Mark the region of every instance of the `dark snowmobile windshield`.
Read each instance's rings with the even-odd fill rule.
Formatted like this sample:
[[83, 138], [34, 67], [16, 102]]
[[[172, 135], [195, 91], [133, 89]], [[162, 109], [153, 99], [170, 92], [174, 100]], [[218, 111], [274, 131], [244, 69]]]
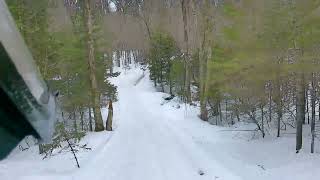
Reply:
[[31, 55], [16, 27], [15, 23], [9, 12], [4, 0], [0, 0], [0, 84], [0, 97], [1, 95], [0, 108], [0, 159], [4, 158], [26, 135], [32, 135], [40, 139], [45, 142], [49, 142], [52, 136], [55, 110], [55, 102], [54, 98], [50, 93], [45, 83], [41, 78]]

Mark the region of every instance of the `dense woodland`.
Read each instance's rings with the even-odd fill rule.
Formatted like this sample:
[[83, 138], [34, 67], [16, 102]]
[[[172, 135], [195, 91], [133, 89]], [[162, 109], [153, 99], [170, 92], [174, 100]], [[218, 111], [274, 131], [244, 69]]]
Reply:
[[109, 83], [107, 78], [118, 74], [113, 72], [113, 67], [138, 63], [148, 68], [151, 79], [158, 90], [179, 98], [182, 102], [199, 106], [199, 117], [204, 121], [208, 121], [212, 124], [223, 126], [232, 125], [240, 121], [256, 123], [256, 130], [262, 136], [280, 136], [289, 129], [295, 129], [297, 154], [302, 147], [303, 129], [312, 133], [311, 151], [313, 152], [314, 140], [320, 133], [319, 80], [320, 76], [318, 72], [320, 40], [320, 1], [316, 0], [79, 0], [7, 0], [8, 5], [27, 44], [32, 52], [41, 73], [52, 89], [60, 91], [58, 115], [62, 118], [56, 132], [63, 128], [71, 132], [72, 136], [79, 137], [86, 131], [103, 131], [104, 126], [100, 109], [108, 104], [109, 100], [117, 100], [117, 88]]

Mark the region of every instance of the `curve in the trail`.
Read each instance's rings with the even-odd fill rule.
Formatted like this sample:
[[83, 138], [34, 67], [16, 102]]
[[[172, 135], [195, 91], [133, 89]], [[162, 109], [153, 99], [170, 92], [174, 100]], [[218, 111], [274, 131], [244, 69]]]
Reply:
[[113, 80], [118, 87], [119, 95], [119, 100], [114, 107], [116, 112], [115, 117], [118, 121], [118, 127], [113, 133], [112, 137], [105, 145], [85, 166], [83, 170], [76, 175], [80, 178], [94, 180], [195, 180], [199, 179], [204, 180], [212, 180], [216, 179], [223, 180], [230, 180], [239, 179], [208, 156], [194, 143], [191, 136], [175, 125], [171, 124], [172, 118], [162, 109], [158, 99], [153, 98], [155, 92], [147, 75], [141, 79], [139, 84], [134, 84], [141, 75], [138, 70], [121, 74], [117, 79]]

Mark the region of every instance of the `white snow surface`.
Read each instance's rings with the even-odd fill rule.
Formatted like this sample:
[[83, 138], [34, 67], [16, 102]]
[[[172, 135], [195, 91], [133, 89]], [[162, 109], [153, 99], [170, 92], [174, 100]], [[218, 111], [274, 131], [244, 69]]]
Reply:
[[[168, 95], [156, 91], [148, 77], [148, 73], [141, 79], [143, 72], [138, 68], [133, 68], [125, 71], [120, 69], [121, 75], [109, 80], [118, 86], [119, 101], [114, 103], [114, 132], [88, 133], [81, 141], [91, 147], [93, 151], [82, 151], [77, 153], [81, 168], [76, 168], [72, 153], [65, 153], [42, 160], [42, 156], [38, 156], [37, 145], [25, 151], [21, 151], [17, 148], [8, 158], [0, 162], [0, 180], [199, 180], [300, 180], [304, 179], [315, 180], [320, 179], [320, 160], [319, 153], [309, 154], [309, 148], [305, 149], [298, 154], [295, 153], [295, 142], [294, 135], [288, 135], [280, 138], [252, 139], [252, 132], [228, 131], [241, 128], [246, 129], [253, 125], [238, 124], [233, 127], [218, 127], [202, 121], [198, 117], [198, 107], [180, 104], [176, 99], [169, 102], [164, 102], [163, 98]], [[304, 147], [309, 147], [309, 137], [305, 137]], [[107, 110], [103, 108], [103, 117], [107, 117]]]

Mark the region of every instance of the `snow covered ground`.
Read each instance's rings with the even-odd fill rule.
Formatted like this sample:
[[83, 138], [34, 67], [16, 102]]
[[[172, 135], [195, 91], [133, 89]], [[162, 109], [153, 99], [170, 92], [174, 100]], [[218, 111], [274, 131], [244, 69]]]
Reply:
[[[217, 127], [201, 121], [197, 118], [198, 111], [197, 107], [182, 105], [174, 100], [165, 104], [163, 98], [167, 94], [156, 92], [146, 72], [146, 76], [141, 79], [143, 72], [138, 68], [133, 68], [122, 72], [119, 77], [111, 79], [112, 83], [118, 86], [119, 96], [119, 101], [114, 104], [114, 132], [89, 133], [81, 142], [86, 143], [94, 150], [78, 152], [81, 169], [76, 168], [73, 158], [71, 153], [58, 155], [44, 160], [38, 154], [36, 145], [26, 151], [15, 150], [7, 159], [0, 162], [0, 180], [48, 180], [89, 180], [202, 180], [299, 180], [303, 179], [316, 180], [320, 179], [320, 154], [309, 154], [309, 147], [295, 155], [295, 142], [294, 135], [289, 135], [279, 138], [252, 139], [252, 132], [229, 131], [235, 128]], [[251, 125], [237, 125], [241, 128], [247, 128]], [[309, 142], [305, 142], [305, 148], [309, 146]], [[107, 114], [105, 109], [102, 114]]]

